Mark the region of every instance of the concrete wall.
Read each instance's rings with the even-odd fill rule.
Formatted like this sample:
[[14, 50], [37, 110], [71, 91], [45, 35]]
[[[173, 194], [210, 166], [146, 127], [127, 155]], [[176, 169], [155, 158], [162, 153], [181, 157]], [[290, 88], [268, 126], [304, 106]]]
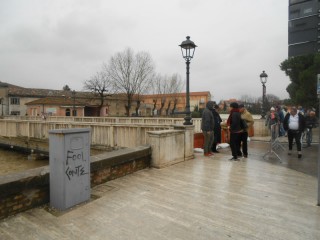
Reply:
[[[35, 207], [40, 206], [49, 202], [49, 176], [50, 172], [48, 166], [47, 166], [13, 174], [0, 176], [0, 219], [4, 218]], [[110, 180], [121, 177], [139, 170], [149, 167], [151, 159], [151, 148], [148, 146], [142, 146], [132, 149], [124, 149], [91, 157], [91, 185], [92, 187]]]

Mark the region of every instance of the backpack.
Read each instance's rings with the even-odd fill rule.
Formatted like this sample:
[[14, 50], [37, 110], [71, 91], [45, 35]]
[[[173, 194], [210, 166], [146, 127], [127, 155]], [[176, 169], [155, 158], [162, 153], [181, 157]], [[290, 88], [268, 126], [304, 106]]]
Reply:
[[245, 130], [249, 127], [248, 126], [247, 122], [243, 119], [240, 120], [240, 125], [241, 129]]

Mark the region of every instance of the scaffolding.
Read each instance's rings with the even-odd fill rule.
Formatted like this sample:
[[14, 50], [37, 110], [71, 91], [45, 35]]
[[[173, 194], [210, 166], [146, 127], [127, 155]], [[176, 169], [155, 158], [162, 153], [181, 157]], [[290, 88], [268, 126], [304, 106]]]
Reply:
[[279, 140], [279, 132], [280, 124], [278, 123], [276, 124], [272, 124], [270, 128], [270, 143], [269, 150], [263, 155], [263, 159], [264, 158], [268, 155], [272, 154], [276, 156], [279, 160], [281, 162], [282, 160], [278, 154], [277, 154], [275, 150], [278, 150], [280, 147], [282, 150], [286, 150], [285, 149], [282, 145]]

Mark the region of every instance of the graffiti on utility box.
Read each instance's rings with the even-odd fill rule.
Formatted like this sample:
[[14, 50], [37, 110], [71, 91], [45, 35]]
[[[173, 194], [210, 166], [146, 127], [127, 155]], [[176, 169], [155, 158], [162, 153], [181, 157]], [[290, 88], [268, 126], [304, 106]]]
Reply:
[[84, 158], [84, 156], [83, 151], [74, 151], [68, 150], [67, 153], [66, 160], [66, 164], [67, 168], [65, 172], [69, 180], [69, 182], [72, 178], [76, 177], [80, 177], [84, 175], [88, 174], [88, 169], [86, 169], [86, 166], [88, 166], [88, 164], [82, 164], [88, 160]]

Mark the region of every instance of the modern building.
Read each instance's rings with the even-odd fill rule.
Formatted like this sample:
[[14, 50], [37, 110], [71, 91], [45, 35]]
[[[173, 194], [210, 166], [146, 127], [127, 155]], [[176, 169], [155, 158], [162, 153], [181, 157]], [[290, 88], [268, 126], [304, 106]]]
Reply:
[[302, 55], [313, 54], [320, 52], [320, 0], [289, 0], [289, 5], [288, 38], [288, 56], [291, 57]]

